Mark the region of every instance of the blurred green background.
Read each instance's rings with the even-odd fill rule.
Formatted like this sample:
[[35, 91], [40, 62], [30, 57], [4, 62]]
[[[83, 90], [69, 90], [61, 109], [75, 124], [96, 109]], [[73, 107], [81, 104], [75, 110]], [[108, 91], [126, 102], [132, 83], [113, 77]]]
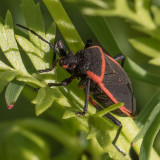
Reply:
[[[54, 121], [55, 124], [57, 124], [66, 130], [71, 130], [66, 128], [72, 126], [76, 126], [78, 122], [74, 122], [70, 120], [60, 120], [58, 116], [55, 119], [56, 114], [52, 112], [52, 108], [47, 111], [37, 118], [35, 112], [34, 105], [30, 103], [30, 99], [23, 94], [21, 94], [13, 109], [8, 110], [5, 103], [4, 90], [0, 95], [0, 118], [1, 122], [6, 122], [21, 119], [27, 118], [31, 117], [36, 119], [41, 118], [44, 120]], [[60, 143], [56, 140], [52, 139], [48, 137], [44, 134], [38, 133], [38, 137], [44, 138], [42, 141], [43, 145], [49, 148], [45, 153], [47, 155], [45, 158], [40, 154], [42, 145], [36, 146], [34, 151], [35, 160], [40, 159], [44, 159], [46, 158], [55, 160], [66, 159], [77, 159], [81, 157], [82, 160], [89, 159], [99, 159], [99, 157], [106, 157], [103, 159], [110, 159], [107, 154], [97, 153], [97, 155], [102, 155], [96, 158], [96, 153], [93, 153], [92, 149], [88, 143], [93, 143], [85, 140], [85, 132], [81, 133], [80, 126], [74, 129], [76, 134], [81, 141], [83, 148], [85, 148], [83, 156], [74, 154], [70, 151], [64, 149], [65, 147]], [[145, 57], [140, 54], [129, 44], [128, 39], [134, 37], [139, 36], [143, 34], [133, 30], [129, 24], [124, 19], [115, 17], [108, 17], [107, 21], [112, 28], [112, 31], [116, 38], [120, 47], [125, 53], [128, 57], [135, 59], [141, 63], [143, 67], [148, 69], [150, 71], [155, 70], [153, 69], [157, 67], [151, 65], [147, 63], [148, 57]], [[73, 3], [72, 0], [61, 0], [62, 4], [84, 42], [88, 39], [92, 39], [95, 43], [99, 44], [98, 40], [86, 22], [83, 16], [78, 8], [77, 4]], [[145, 82], [139, 81], [133, 77], [130, 77], [131, 79], [137, 103], [137, 114], [139, 114], [142, 109], [148, 102], [159, 87]], [[20, 0], [0, 0], [0, 16], [4, 19], [6, 15], [7, 10], [10, 10], [15, 24], [17, 23], [25, 25], [25, 20], [20, 6], [21, 2]], [[41, 0], [35, 0], [35, 2], [40, 2], [40, 6], [44, 20], [46, 28], [52, 23], [52, 19], [47, 9], [44, 4]], [[33, 141], [29, 142], [23, 134], [24, 137], [19, 136], [18, 142], [20, 140], [23, 146], [27, 140], [27, 143], [33, 143]], [[157, 135], [156, 145], [156, 149], [160, 155], [160, 148], [159, 144], [160, 141]], [[156, 0], [151, 1], [158, 6], [160, 6], [160, 1]], [[57, 31], [57, 39], [63, 39], [59, 31]], [[7, 157], [3, 160], [13, 159], [17, 159], [19, 158]], [[114, 49], [114, 54], [120, 54], [118, 50]], [[1, 144], [0, 149], [3, 148], [2, 146], [7, 144], [3, 143]], [[64, 154], [59, 154], [60, 152], [64, 152]], [[69, 133], [73, 131], [67, 131]], [[43, 150], [42, 154], [44, 154], [44, 150]], [[13, 138], [12, 136], [8, 138]], [[36, 132], [33, 133], [36, 135]], [[125, 64], [125, 68], [127, 67]], [[35, 155], [39, 155], [36, 157]], [[32, 155], [32, 159], [34, 159]], [[16, 154], [11, 155], [17, 155]]]

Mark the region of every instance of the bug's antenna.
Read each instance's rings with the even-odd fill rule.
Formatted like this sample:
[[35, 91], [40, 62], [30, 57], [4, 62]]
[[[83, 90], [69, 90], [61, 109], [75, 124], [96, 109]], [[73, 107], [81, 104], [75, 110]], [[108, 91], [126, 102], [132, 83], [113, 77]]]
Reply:
[[54, 45], [53, 45], [49, 42], [39, 35], [34, 31], [22, 25], [18, 24], [15, 24], [18, 26], [24, 29], [29, 31], [35, 35], [40, 39], [46, 43], [49, 44], [49, 45], [54, 51], [56, 54], [56, 49]]

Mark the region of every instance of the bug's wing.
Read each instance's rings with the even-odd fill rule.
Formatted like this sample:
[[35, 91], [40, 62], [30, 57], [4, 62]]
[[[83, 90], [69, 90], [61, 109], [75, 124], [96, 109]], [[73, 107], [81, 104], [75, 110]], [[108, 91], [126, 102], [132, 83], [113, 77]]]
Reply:
[[135, 100], [131, 86], [131, 83], [127, 75], [123, 69], [124, 68], [121, 68], [119, 64], [114, 62], [111, 58], [106, 57], [106, 67], [104, 76], [103, 81], [104, 86], [108, 89], [109, 93], [119, 102], [123, 102], [124, 103], [124, 107], [128, 110], [133, 114], [134, 114], [136, 109]]

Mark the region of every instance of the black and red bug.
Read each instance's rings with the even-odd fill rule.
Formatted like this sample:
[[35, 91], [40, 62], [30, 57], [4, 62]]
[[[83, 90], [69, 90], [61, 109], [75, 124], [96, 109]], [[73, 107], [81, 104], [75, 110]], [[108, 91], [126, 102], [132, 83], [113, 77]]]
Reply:
[[[120, 116], [134, 116], [136, 109], [135, 97], [134, 99], [131, 83], [126, 73], [123, 68], [124, 62], [124, 56], [120, 54], [113, 58], [103, 52], [102, 48], [99, 46], [91, 46], [92, 43], [89, 39], [87, 42], [84, 49], [79, 51], [74, 55], [72, 51], [67, 54], [64, 46], [61, 40], [57, 41], [54, 45], [47, 41], [32, 30], [18, 24], [18, 26], [29, 31], [35, 35], [48, 44], [54, 51], [53, 61], [52, 68], [50, 69], [39, 71], [40, 73], [44, 72], [48, 72], [55, 68], [56, 62], [60, 62], [58, 64], [71, 74], [71, 77], [65, 79], [60, 83], [49, 83], [48, 86], [65, 86], [72, 82], [73, 78], [80, 78], [79, 86], [84, 87], [85, 91], [85, 103], [83, 112], [76, 112], [80, 115], [85, 115], [86, 111], [87, 113], [88, 102], [92, 103], [97, 109], [97, 110], [101, 110], [111, 105], [119, 102], [123, 102], [124, 106], [112, 111], [114, 113]], [[116, 119], [112, 114], [108, 113], [105, 116], [112, 121], [116, 125], [120, 127], [112, 143], [120, 152], [124, 154], [115, 144], [122, 128], [121, 122]], [[59, 54], [60, 59], [56, 59], [56, 54]], [[97, 102], [91, 99], [90, 94]], [[121, 65], [117, 62], [121, 60]]]

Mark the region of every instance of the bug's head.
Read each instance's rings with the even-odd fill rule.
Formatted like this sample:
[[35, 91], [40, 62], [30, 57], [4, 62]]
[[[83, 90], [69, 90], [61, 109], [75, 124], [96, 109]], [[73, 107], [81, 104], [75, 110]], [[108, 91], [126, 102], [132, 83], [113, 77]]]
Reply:
[[77, 65], [77, 59], [73, 54], [73, 52], [69, 51], [68, 55], [62, 56], [61, 56], [59, 61], [59, 65], [64, 68], [71, 73], [74, 71]]

